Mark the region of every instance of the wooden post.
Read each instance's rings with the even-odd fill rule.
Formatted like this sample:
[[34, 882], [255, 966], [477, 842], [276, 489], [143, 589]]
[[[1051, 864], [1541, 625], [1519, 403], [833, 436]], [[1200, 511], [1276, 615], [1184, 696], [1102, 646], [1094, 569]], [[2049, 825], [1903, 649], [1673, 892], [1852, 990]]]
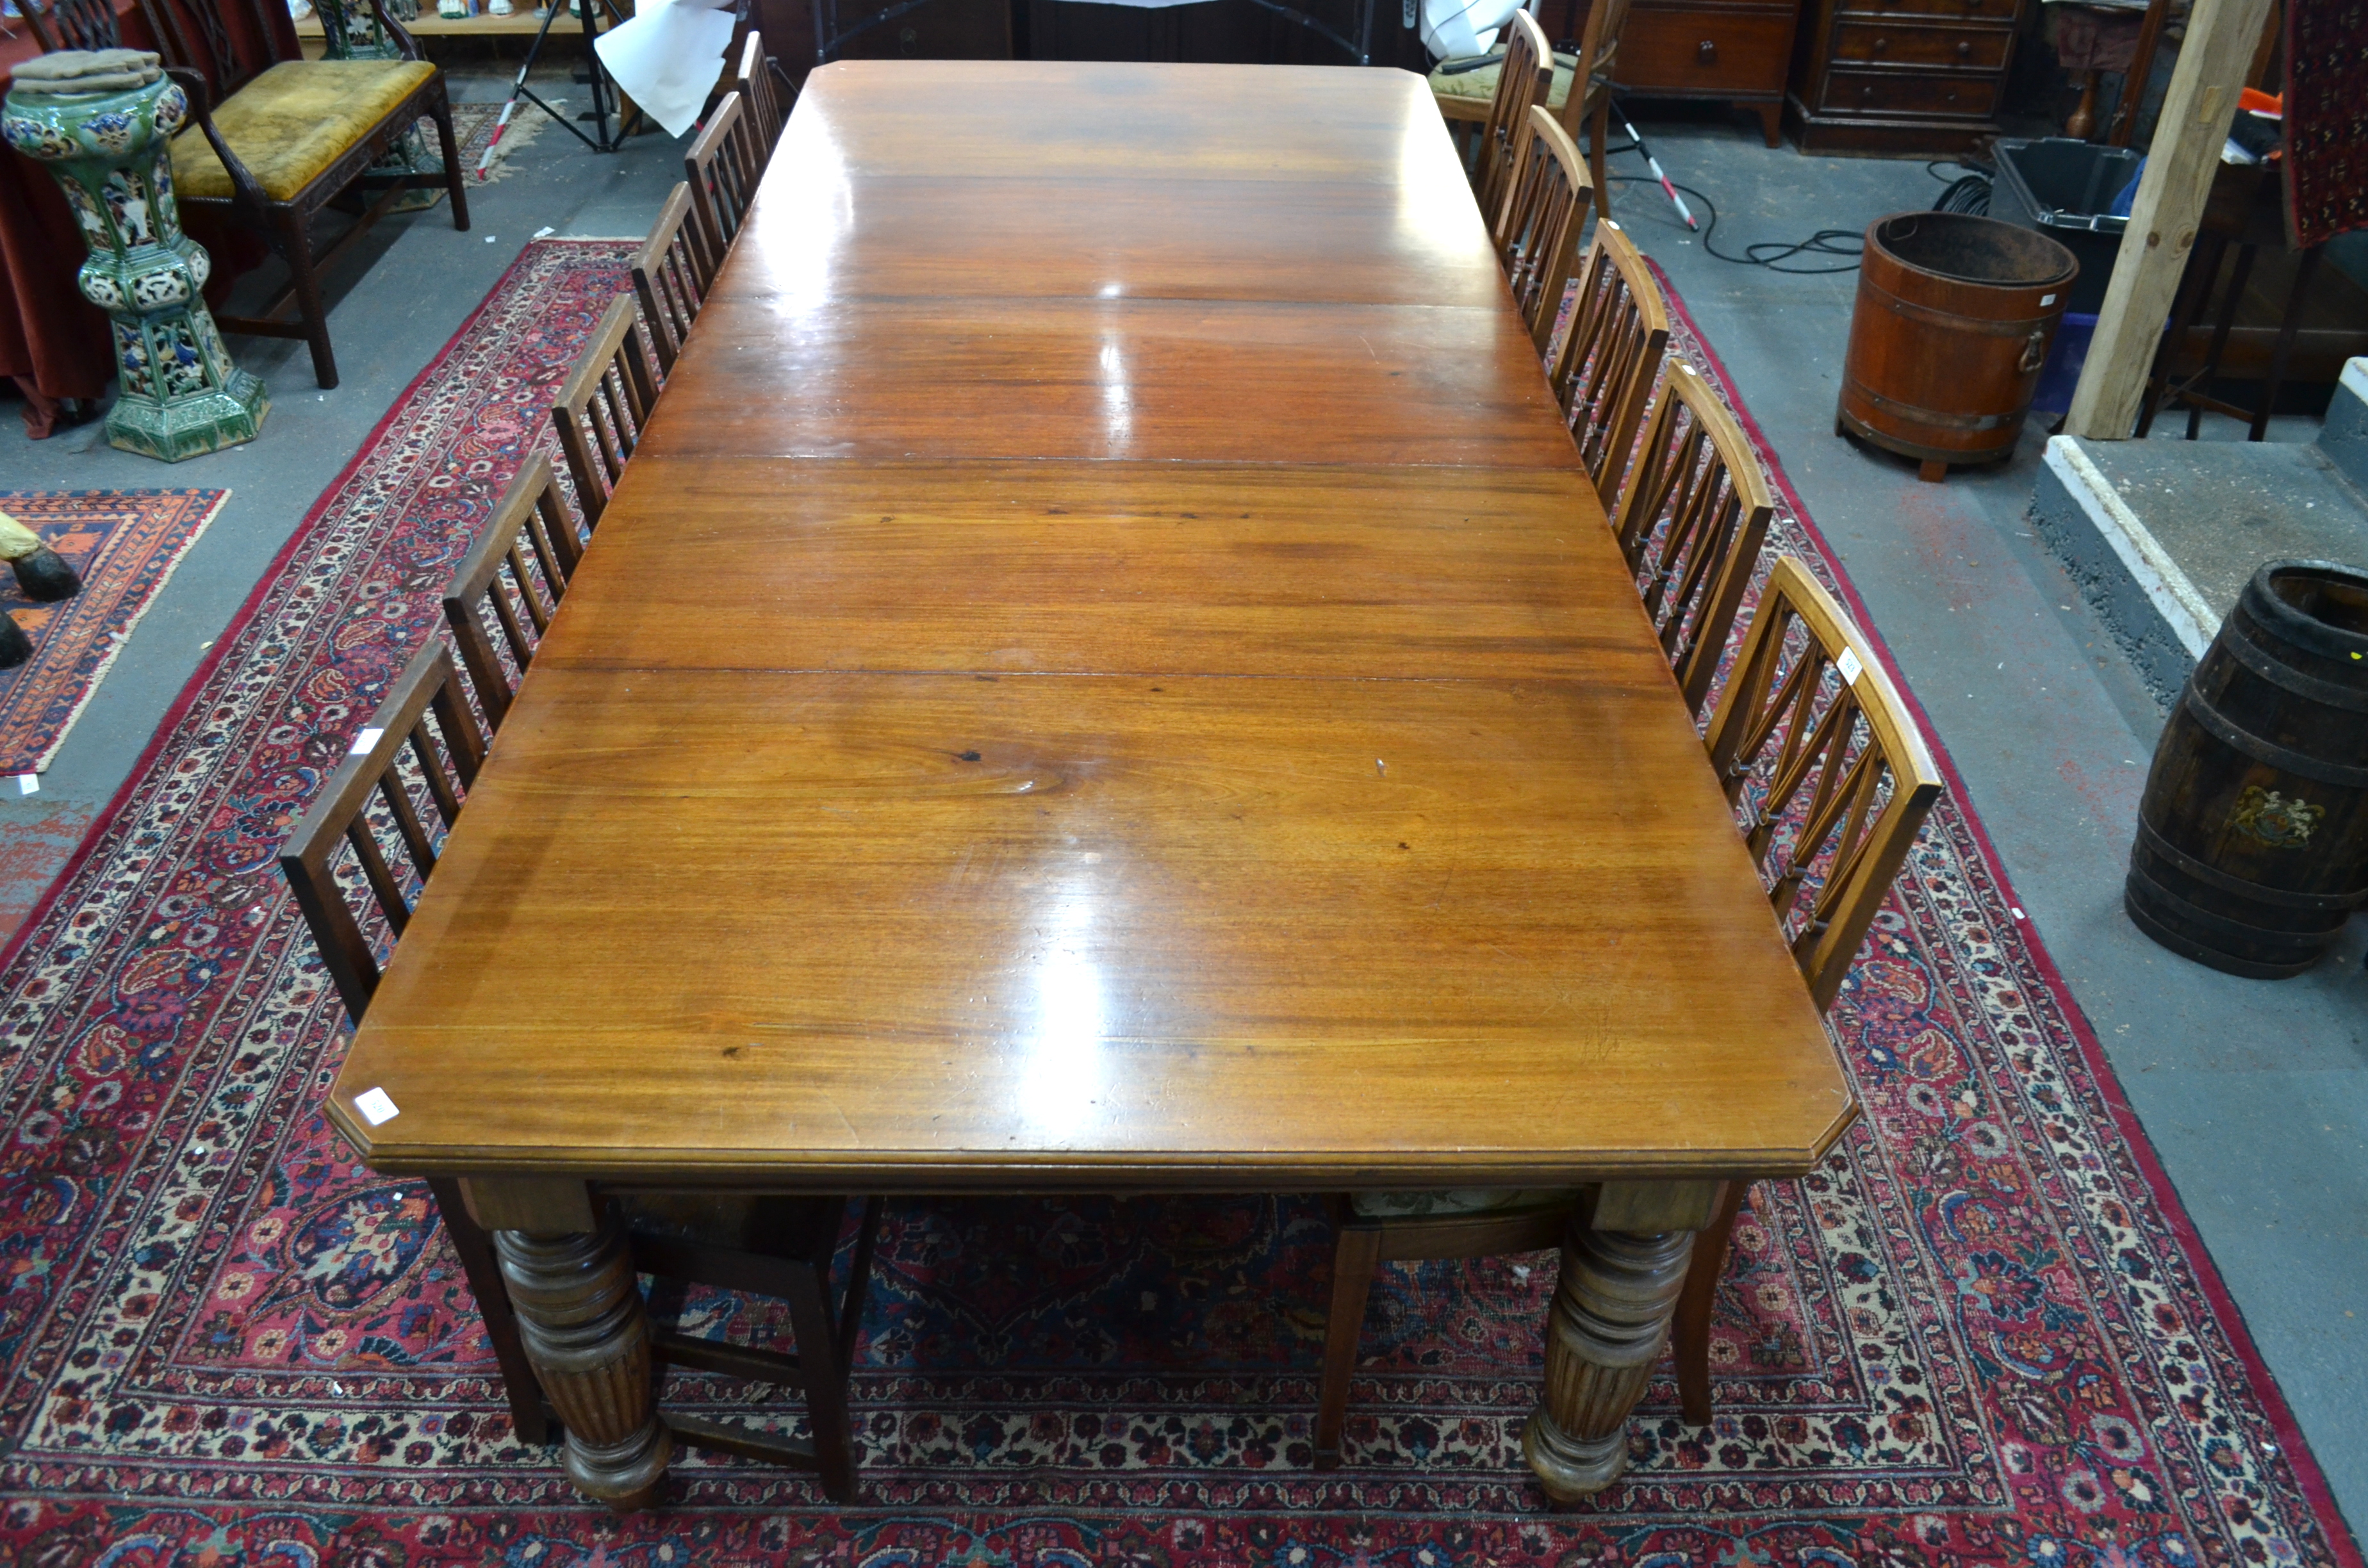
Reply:
[[2070, 435], [2106, 441], [2128, 438], [2134, 429], [2151, 365], [2206, 202], [2238, 97], [2271, 0], [2196, 0], [2089, 351], [2064, 427]]

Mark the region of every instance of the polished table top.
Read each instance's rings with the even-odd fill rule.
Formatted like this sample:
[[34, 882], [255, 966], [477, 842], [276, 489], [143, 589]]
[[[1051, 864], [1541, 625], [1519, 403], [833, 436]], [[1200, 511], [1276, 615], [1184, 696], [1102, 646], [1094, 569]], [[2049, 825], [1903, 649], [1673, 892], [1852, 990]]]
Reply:
[[[894, 62], [837, 63], [814, 74], [740, 239], [360, 1028], [330, 1108], [382, 1171], [671, 1177], [841, 1190], [1531, 1185], [1585, 1176], [1799, 1173], [1848, 1121], [1848, 1089], [1552, 401], [1426, 85], [1412, 74], [1370, 69]], [[377, 1086], [400, 1114], [372, 1128], [351, 1103]]]

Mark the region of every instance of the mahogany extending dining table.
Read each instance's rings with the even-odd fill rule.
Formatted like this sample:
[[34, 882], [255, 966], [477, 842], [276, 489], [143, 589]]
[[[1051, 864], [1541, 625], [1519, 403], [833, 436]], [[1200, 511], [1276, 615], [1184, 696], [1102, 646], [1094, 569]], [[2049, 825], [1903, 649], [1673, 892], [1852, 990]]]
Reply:
[[530, 1359], [564, 1426], [566, 1472], [586, 1494], [625, 1508], [650, 1501], [669, 1460], [638, 1295], [602, 1194], [622, 1187], [869, 1193], [1579, 1187], [1523, 1450], [1550, 1496], [1569, 1501], [1610, 1484], [1720, 1181], [1805, 1173], [1848, 1124], [1853, 1101], [1549, 391], [1428, 88], [1391, 69], [865, 61], [819, 68], [354, 1041], [328, 1111], [373, 1169], [457, 1178], [499, 1250]]

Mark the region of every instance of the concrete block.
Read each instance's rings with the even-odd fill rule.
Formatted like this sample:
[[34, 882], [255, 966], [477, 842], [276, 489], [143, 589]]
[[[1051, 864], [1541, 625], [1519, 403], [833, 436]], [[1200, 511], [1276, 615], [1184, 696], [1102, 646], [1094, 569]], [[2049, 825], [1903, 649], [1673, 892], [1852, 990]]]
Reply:
[[2066, 564], [2072, 577], [2166, 710], [2207, 647], [2221, 617], [2121, 497], [2076, 437], [2056, 435], [2047, 443], [2030, 512], [2036, 530]]
[[2353, 358], [2346, 363], [2316, 443], [2339, 472], [2362, 492], [2368, 494], [2368, 358]]

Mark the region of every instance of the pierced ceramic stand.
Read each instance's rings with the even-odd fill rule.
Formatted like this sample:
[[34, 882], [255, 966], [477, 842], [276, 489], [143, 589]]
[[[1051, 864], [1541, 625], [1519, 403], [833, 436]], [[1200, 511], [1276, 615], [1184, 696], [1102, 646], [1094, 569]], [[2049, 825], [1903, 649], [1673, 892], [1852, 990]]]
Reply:
[[211, 269], [209, 254], [181, 231], [170, 173], [169, 139], [189, 112], [186, 95], [167, 77], [142, 87], [96, 94], [44, 93], [20, 82], [7, 95], [0, 132], [10, 145], [50, 166], [88, 242], [90, 253], [77, 278], [82, 293], [112, 318], [120, 392], [104, 426], [109, 444], [173, 462], [254, 439], [269, 406], [259, 379], [236, 366], [223, 345], [200, 290]]

